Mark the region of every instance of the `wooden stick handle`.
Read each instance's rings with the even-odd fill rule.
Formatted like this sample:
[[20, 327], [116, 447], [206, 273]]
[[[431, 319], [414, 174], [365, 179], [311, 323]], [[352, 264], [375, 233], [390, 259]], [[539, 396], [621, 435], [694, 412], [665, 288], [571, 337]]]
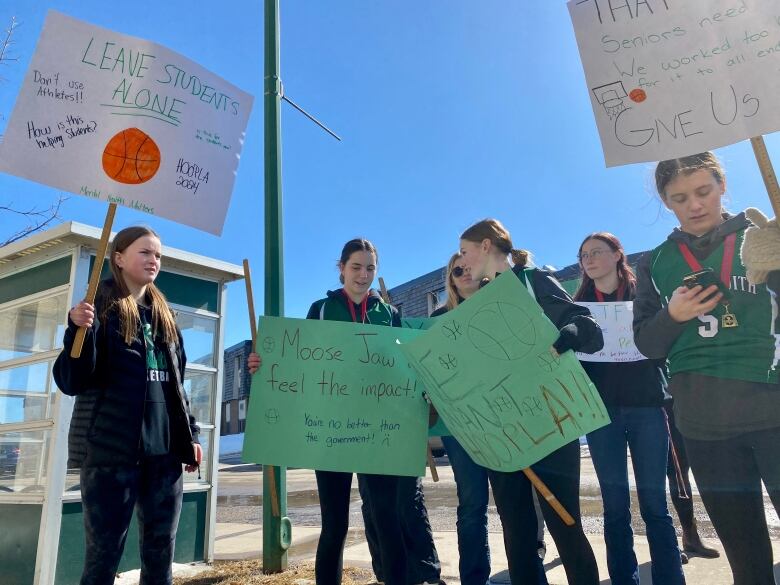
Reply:
[[564, 522], [568, 526], [572, 526], [576, 523], [571, 515], [567, 512], [563, 506], [531, 468], [527, 468], [522, 470], [539, 493], [549, 504]]
[[[90, 304], [94, 305], [97, 290], [103, 265], [107, 250], [111, 231], [117, 207], [117, 203], [110, 203], [107, 212], [97, 252], [91, 274], [86, 295], [84, 300]], [[87, 327], [80, 327], [77, 332], [70, 354], [71, 358], [78, 359], [81, 354], [87, 331]]]
[[[254, 305], [252, 284], [251, 281], [251, 273], [248, 259], [244, 259], [243, 264], [247, 301], [251, 337], [252, 341], [252, 352], [256, 354], [257, 346], [257, 323]], [[276, 475], [274, 466], [264, 466], [268, 471], [269, 476], [271, 503], [272, 513], [274, 517], [280, 517], [280, 505], [278, 491], [276, 487]]]
[[757, 162], [763, 178], [775, 217], [780, 218], [780, 186], [772, 164], [762, 135], [761, 136], [751, 138], [751, 142]]
[[253, 292], [251, 278], [251, 273], [248, 259], [243, 259], [243, 266], [246, 290], [248, 311], [250, 323], [250, 330], [252, 342], [252, 352], [256, 352], [257, 346], [257, 330], [258, 324], [256, 318], [253, 299]]
[[390, 299], [383, 277], [379, 277], [378, 280], [380, 287], [380, 293], [384, 301], [389, 304], [390, 303]]
[[436, 466], [430, 445], [427, 445], [427, 460], [428, 464], [431, 474], [431, 476], [434, 482], [438, 482], [439, 478]]

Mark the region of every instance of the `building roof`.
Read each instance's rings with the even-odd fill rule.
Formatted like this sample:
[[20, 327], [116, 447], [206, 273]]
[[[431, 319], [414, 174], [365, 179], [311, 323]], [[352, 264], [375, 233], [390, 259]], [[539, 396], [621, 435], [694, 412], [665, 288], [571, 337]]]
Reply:
[[[38, 232], [0, 248], [0, 265], [11, 262], [61, 244], [78, 244], [97, 248], [100, 241], [102, 229], [70, 220], [44, 231]], [[241, 266], [163, 245], [162, 250], [166, 268], [174, 268], [182, 271], [209, 275], [228, 282], [243, 278], [243, 270]], [[116, 234], [112, 231], [111, 238]]]

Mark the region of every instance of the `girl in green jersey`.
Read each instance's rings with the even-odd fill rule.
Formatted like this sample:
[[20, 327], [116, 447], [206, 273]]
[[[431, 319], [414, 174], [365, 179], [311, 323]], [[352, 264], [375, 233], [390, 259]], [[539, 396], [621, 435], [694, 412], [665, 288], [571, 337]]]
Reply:
[[680, 224], [665, 241], [640, 261], [637, 294], [634, 306], [635, 344], [647, 358], [668, 358], [676, 422], [685, 439], [691, 466], [702, 500], [722, 542], [734, 575], [734, 585], [774, 585], [772, 551], [765, 517], [762, 481], [776, 509], [780, 511], [780, 459], [775, 452], [780, 439], [780, 386], [778, 382], [779, 337], [775, 334], [776, 300], [764, 284], [749, 283], [738, 253], [747, 228], [752, 225], [743, 212], [734, 216], [725, 211], [722, 201], [726, 188], [725, 174], [714, 154], [708, 152], [658, 163], [655, 174], [657, 189], [665, 206], [674, 213]]

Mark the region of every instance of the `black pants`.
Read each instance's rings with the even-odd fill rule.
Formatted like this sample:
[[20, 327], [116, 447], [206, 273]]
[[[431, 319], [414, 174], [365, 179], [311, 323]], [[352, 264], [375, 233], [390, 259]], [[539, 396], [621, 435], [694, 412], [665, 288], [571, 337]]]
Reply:
[[[666, 475], [668, 479], [670, 496], [677, 515], [684, 531], [691, 532], [694, 526], [694, 510], [690, 479], [689, 478], [690, 466], [687, 452], [683, 438], [676, 426], [673, 411], [673, 404], [670, 400], [663, 405], [666, 413], [670, 431], [670, 447], [668, 455]], [[682, 476], [678, 479], [672, 451], [672, 446], [676, 454], [680, 470]], [[680, 491], [679, 480], [683, 485], [688, 498], [683, 498]]]
[[[440, 561], [434, 544], [433, 535], [425, 503], [421, 477], [398, 477], [398, 495], [397, 512], [400, 517], [407, 562], [406, 583], [438, 583], [441, 575]], [[385, 582], [385, 571], [382, 565], [378, 536], [379, 528], [371, 513], [372, 495], [365, 480], [366, 476], [361, 474], [358, 478], [366, 538], [372, 559], [372, 566], [378, 582]]]
[[139, 546], [141, 554], [141, 585], [170, 585], [172, 581], [172, 566], [176, 533], [181, 509], [183, 486], [181, 463], [171, 456], [145, 458], [139, 465], [128, 467], [83, 467], [80, 472], [81, 490], [86, 541], [85, 563], [80, 585], [113, 585], [116, 573], [123, 551], [132, 514], [135, 507], [139, 528]]
[[[570, 585], [598, 585], [599, 581], [597, 564], [591, 547], [582, 530], [579, 501], [580, 457], [579, 441], [574, 441], [562, 447], [535, 464], [532, 468], [575, 520], [575, 526], [566, 526], [556, 512], [545, 502], [541, 503], [544, 520], [557, 548]], [[547, 582], [537, 552], [537, 523], [530, 482], [522, 471], [507, 473], [489, 470], [488, 475], [493, 491], [494, 498], [502, 524], [506, 553], [512, 585], [536, 585]]]
[[704, 505], [723, 545], [734, 576], [734, 585], [776, 585], [773, 573], [773, 554], [766, 521], [761, 485], [762, 481], [776, 510], [780, 513], [780, 458], [776, 455], [780, 440], [780, 428], [743, 434], [726, 440], [708, 441], [685, 439], [692, 470]]
[[[322, 528], [316, 554], [315, 573], [317, 585], [340, 585], [342, 580], [343, 553], [349, 525], [349, 509], [352, 473], [315, 471], [320, 503]], [[398, 476], [367, 475], [363, 477], [371, 496], [371, 513], [378, 527], [377, 538], [386, 585], [405, 585], [406, 569], [406, 558], [399, 515], [397, 511], [398, 489]]]

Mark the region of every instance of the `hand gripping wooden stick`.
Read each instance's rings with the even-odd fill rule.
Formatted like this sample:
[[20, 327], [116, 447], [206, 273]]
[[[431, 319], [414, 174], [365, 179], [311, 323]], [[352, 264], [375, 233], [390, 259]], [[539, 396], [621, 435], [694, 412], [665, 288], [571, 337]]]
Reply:
[[758, 165], [761, 172], [774, 213], [776, 218], [780, 218], [780, 187], [776, 176], [762, 135], [757, 137], [751, 138], [751, 142]]
[[[250, 323], [250, 328], [252, 343], [252, 352], [256, 354], [257, 348], [257, 323], [254, 306], [250, 267], [248, 259], [243, 259], [243, 265], [247, 298], [248, 312]], [[271, 495], [271, 506], [273, 517], [280, 517], [280, 508], [279, 497], [276, 485], [275, 466], [268, 466]]]
[[[84, 300], [90, 304], [94, 305], [97, 290], [103, 265], [107, 250], [111, 231], [117, 207], [117, 203], [110, 203], [107, 212], [97, 252], [91, 274], [86, 295]], [[85, 339], [87, 330], [87, 327], [79, 327], [71, 349], [70, 357], [76, 359], [80, 357]]]
[[542, 481], [531, 468], [526, 468], [522, 470], [535, 488], [539, 493], [549, 504], [564, 522], [568, 526], [572, 526], [576, 523], [573, 518]]

